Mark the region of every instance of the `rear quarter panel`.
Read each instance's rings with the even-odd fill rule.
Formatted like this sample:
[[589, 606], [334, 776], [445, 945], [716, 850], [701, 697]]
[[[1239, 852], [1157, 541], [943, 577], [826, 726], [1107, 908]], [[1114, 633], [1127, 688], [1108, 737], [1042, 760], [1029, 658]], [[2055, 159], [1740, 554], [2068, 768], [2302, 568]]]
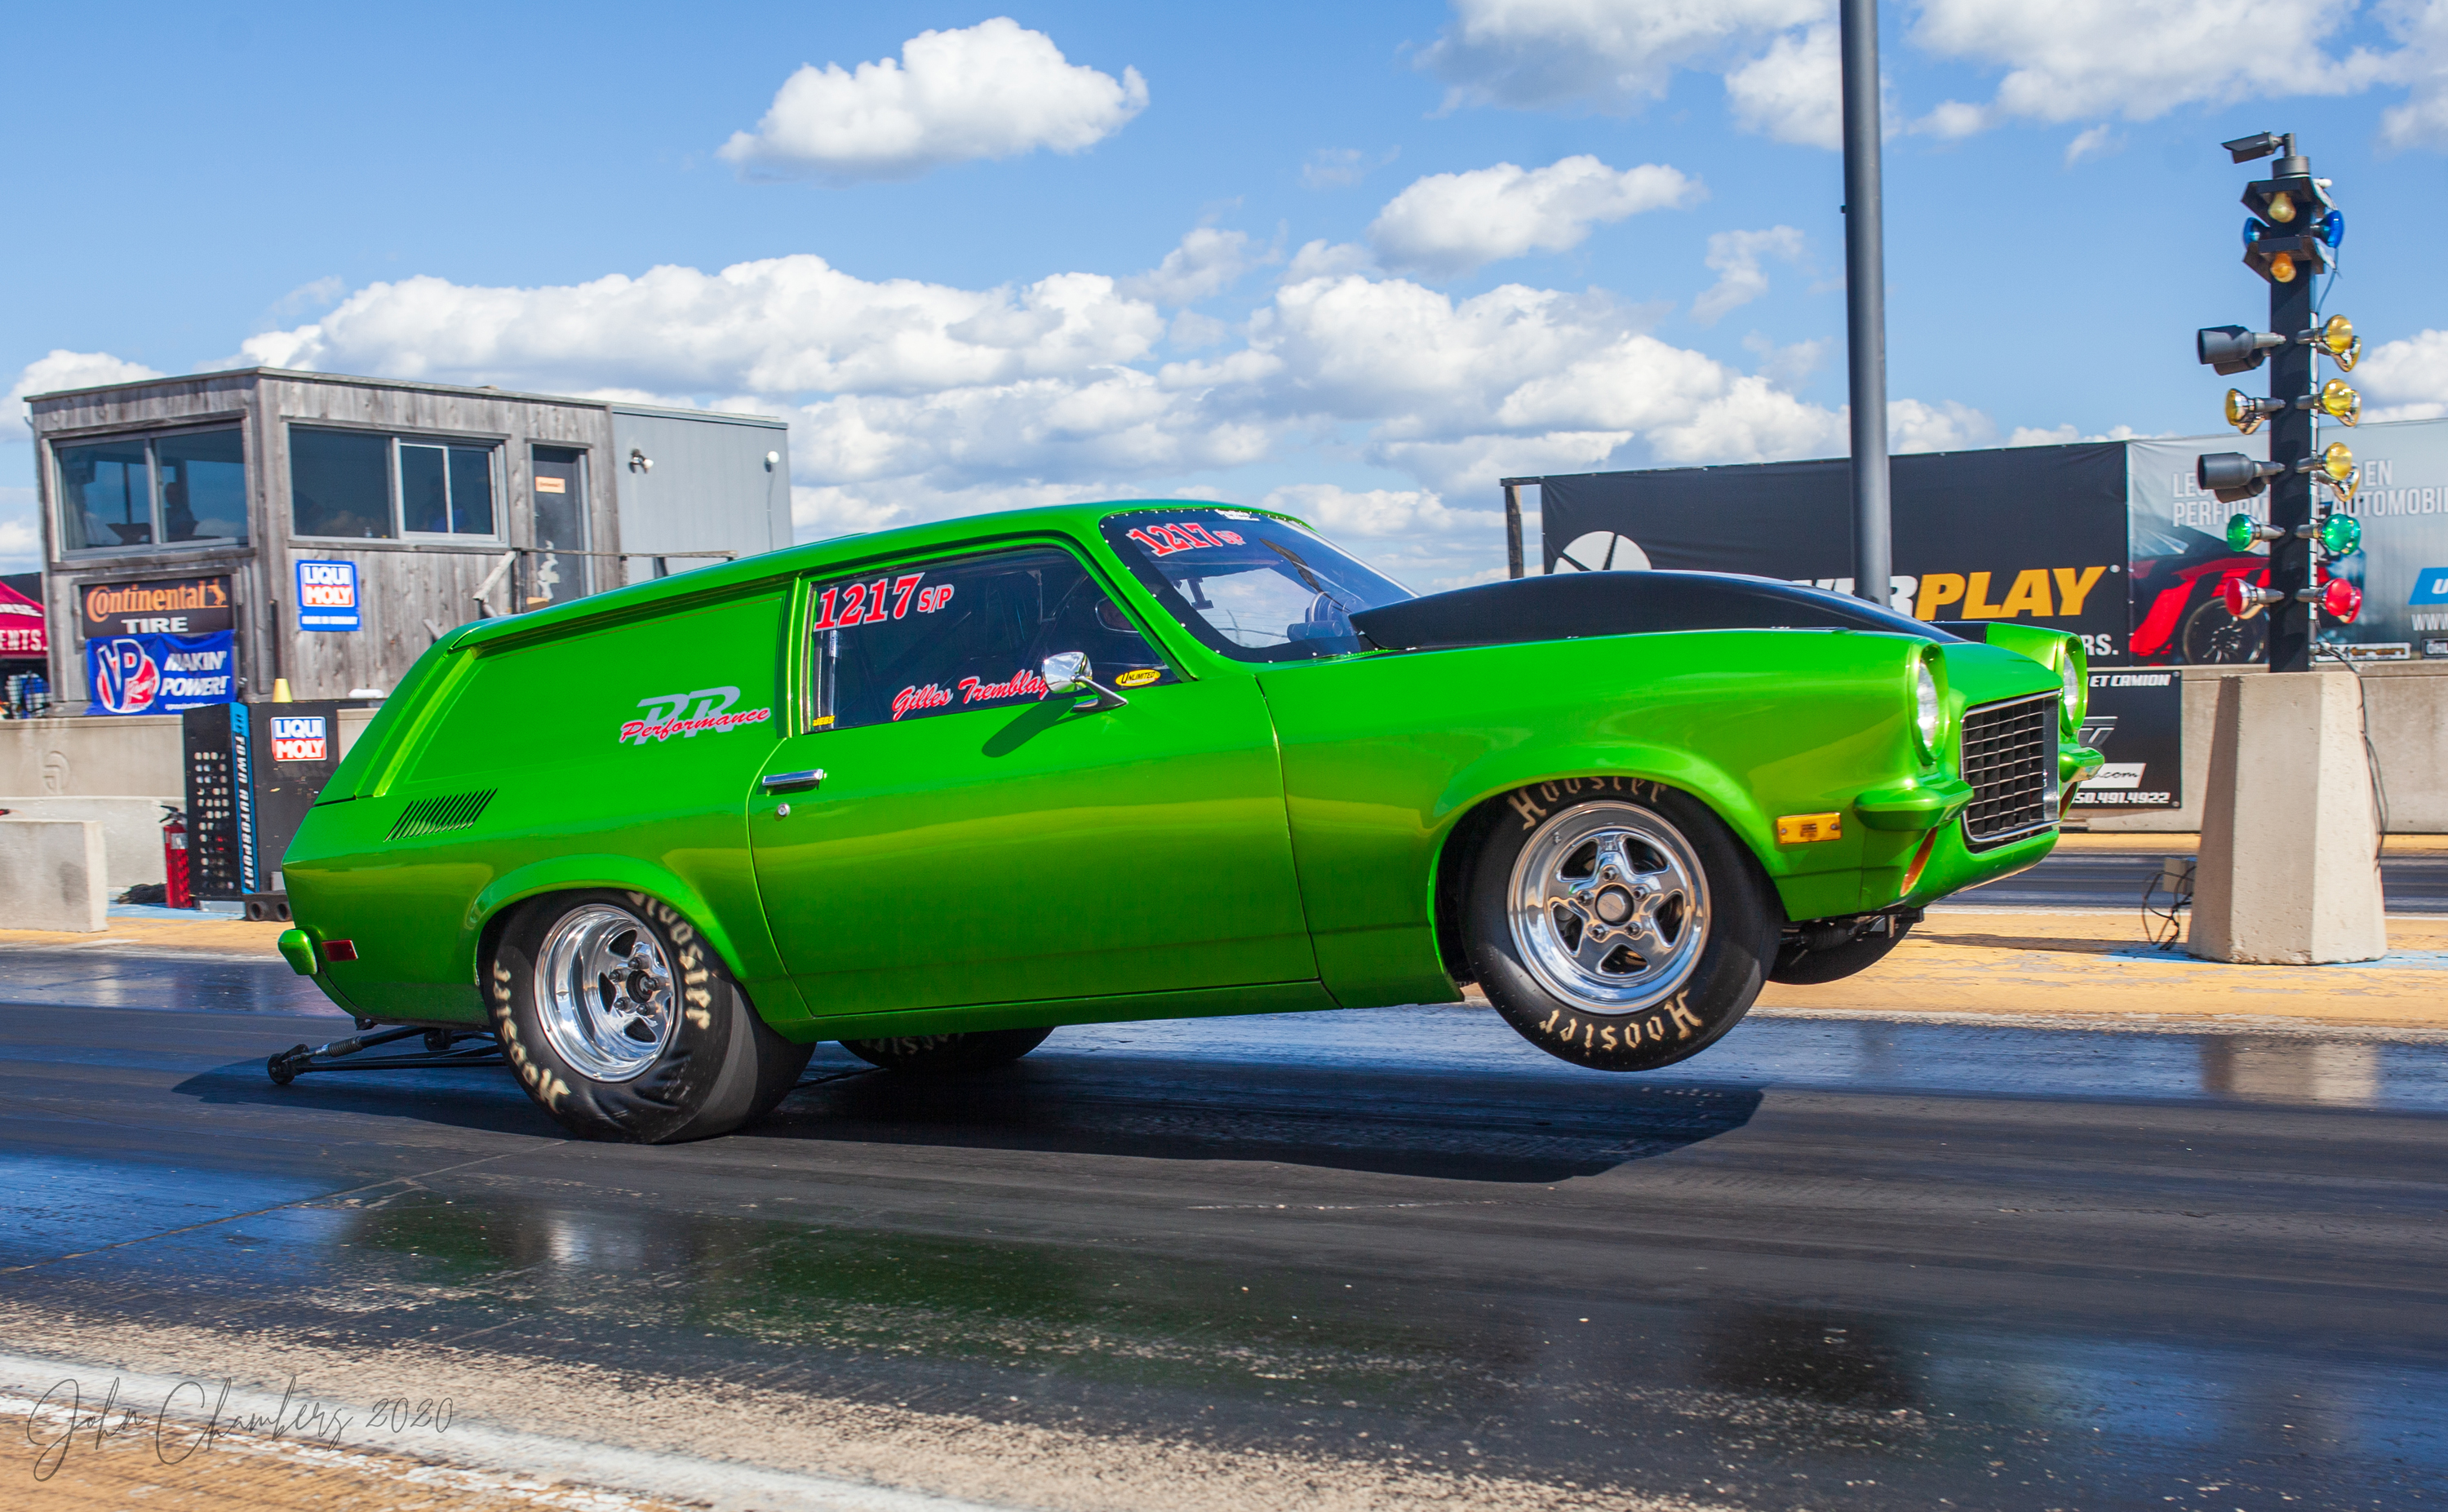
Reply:
[[[316, 808], [284, 863], [295, 914], [316, 939], [352, 938], [359, 959], [325, 964], [332, 984], [360, 1013], [469, 1022], [482, 1019], [475, 971], [485, 924], [515, 900], [545, 891], [604, 887], [654, 893], [698, 921], [766, 1011], [797, 1014], [797, 997], [782, 980], [756, 892], [745, 841], [746, 797], [765, 754], [787, 727], [783, 663], [784, 585], [763, 588], [608, 623], [586, 622], [444, 654], [411, 704], [394, 700], [389, 751], [371, 753], [351, 797]], [[764, 720], [663, 738], [622, 739], [622, 727], [652, 713], [654, 699], [728, 686], [739, 688], [733, 711], [771, 710]], [[489, 793], [473, 826], [423, 834], [393, 833], [412, 803]]]

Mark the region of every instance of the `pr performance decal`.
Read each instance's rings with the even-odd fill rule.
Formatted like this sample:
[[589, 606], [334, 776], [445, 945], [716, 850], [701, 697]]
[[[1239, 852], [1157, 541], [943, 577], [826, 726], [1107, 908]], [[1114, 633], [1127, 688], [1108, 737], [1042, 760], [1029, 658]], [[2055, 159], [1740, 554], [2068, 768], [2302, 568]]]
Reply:
[[733, 708], [740, 697], [740, 688], [733, 684], [685, 692], [652, 696], [640, 699], [639, 706], [650, 711], [646, 718], [627, 720], [620, 727], [619, 741], [643, 746], [650, 740], [662, 743], [677, 736], [691, 739], [699, 733], [726, 733], [740, 726], [765, 722], [771, 718], [770, 707], [740, 711]]

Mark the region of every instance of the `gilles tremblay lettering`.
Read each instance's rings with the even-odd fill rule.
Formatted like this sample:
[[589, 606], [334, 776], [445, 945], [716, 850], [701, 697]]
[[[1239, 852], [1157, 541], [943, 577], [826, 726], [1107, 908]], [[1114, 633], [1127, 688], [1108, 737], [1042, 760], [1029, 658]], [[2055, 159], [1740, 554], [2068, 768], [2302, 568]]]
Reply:
[[642, 746], [649, 740], [667, 741], [676, 736], [693, 739], [699, 733], [726, 733], [739, 726], [766, 722], [771, 717], [770, 706], [742, 711], [733, 709], [742, 691], [736, 685], [723, 685], [681, 693], [649, 696], [639, 700], [639, 706], [650, 710], [646, 718], [627, 720], [621, 725], [618, 740]]
[[72, 1377], [56, 1383], [27, 1410], [24, 1430], [28, 1443], [36, 1448], [32, 1478], [48, 1482], [76, 1450], [149, 1445], [161, 1464], [177, 1465], [232, 1434], [271, 1441], [290, 1440], [337, 1448], [354, 1429], [369, 1440], [374, 1435], [446, 1434], [453, 1419], [449, 1398], [384, 1397], [365, 1408], [327, 1403], [300, 1390], [296, 1377], [291, 1376], [277, 1409], [270, 1413], [230, 1409], [231, 1383], [224, 1378], [215, 1387], [194, 1378], [179, 1381], [156, 1407], [123, 1401], [122, 1380], [113, 1378], [98, 1404], [88, 1408], [81, 1384]]
[[[988, 683], [974, 676], [960, 679], [956, 685], [960, 704], [1024, 698], [1042, 699], [1050, 690], [1041, 676], [1024, 668], [1015, 672], [1008, 680]], [[897, 722], [906, 714], [945, 707], [955, 702], [955, 693], [931, 681], [928, 684], [907, 686], [892, 698], [891, 718]]]

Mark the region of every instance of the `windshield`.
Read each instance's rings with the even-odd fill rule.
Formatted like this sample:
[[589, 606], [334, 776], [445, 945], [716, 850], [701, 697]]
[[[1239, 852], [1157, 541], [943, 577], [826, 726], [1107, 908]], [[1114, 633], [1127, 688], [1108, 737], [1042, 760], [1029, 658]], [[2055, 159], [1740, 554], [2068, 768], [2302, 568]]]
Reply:
[[1228, 508], [1186, 507], [1121, 513], [1107, 517], [1102, 525], [1108, 543], [1166, 608], [1206, 645], [1239, 660], [1264, 662], [1299, 660], [1358, 651], [1362, 644], [1348, 617], [1353, 612], [1415, 598], [1415, 594], [1296, 524], [1272, 517]]

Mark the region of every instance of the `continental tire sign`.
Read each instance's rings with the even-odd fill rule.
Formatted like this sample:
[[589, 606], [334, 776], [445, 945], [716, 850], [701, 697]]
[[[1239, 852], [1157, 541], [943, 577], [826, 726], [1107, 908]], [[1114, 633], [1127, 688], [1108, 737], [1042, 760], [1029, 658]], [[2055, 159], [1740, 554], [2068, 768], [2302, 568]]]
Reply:
[[131, 582], [88, 584], [78, 596], [80, 627], [86, 640], [118, 636], [157, 635], [191, 636], [234, 629], [235, 618], [230, 576], [224, 574]]

